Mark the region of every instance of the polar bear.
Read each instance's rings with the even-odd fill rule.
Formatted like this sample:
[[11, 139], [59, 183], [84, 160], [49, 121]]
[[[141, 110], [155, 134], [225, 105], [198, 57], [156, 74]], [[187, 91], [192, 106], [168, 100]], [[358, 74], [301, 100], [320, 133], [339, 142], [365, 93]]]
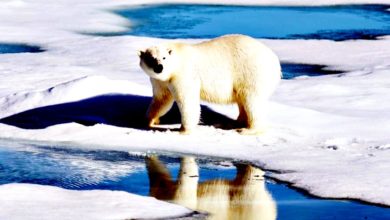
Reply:
[[150, 188], [149, 194], [157, 199], [164, 200], [179, 204], [194, 210], [205, 211], [211, 215], [206, 219], [221, 220], [237, 220], [235, 219], [255, 220], [259, 219], [264, 220], [275, 220], [277, 216], [277, 210], [275, 202], [265, 185], [264, 172], [260, 169], [247, 164], [242, 164], [236, 165], [237, 170], [235, 179], [212, 179], [201, 182], [199, 180], [199, 168], [194, 157], [185, 156], [181, 160], [180, 169], [177, 178], [173, 178], [164, 164], [159, 160], [157, 156], [150, 156], [146, 158], [146, 165], [148, 173]]
[[175, 100], [177, 104], [181, 115], [181, 125], [180, 132], [189, 133], [195, 129], [199, 122], [200, 116], [200, 100], [221, 104], [237, 104], [239, 108], [239, 115], [237, 120], [239, 127], [238, 131], [244, 134], [258, 134], [263, 132], [265, 128], [265, 117], [268, 106], [268, 99], [274, 91], [281, 78], [281, 68], [279, 60], [275, 53], [258, 41], [250, 37], [242, 35], [226, 35], [210, 40], [195, 44], [189, 44], [177, 42], [165, 43], [161, 45], [138, 51], [140, 59], [140, 65], [143, 70], [150, 78], [153, 89], [153, 99], [148, 110], [148, 127], [153, 127], [159, 123], [159, 118], [168, 112]]

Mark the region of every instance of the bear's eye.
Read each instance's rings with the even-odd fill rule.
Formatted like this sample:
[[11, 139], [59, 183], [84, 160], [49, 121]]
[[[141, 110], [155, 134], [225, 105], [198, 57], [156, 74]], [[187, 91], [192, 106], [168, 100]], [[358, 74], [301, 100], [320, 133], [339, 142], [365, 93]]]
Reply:
[[167, 57], [163, 57], [163, 60], [167, 59], [165, 58]]

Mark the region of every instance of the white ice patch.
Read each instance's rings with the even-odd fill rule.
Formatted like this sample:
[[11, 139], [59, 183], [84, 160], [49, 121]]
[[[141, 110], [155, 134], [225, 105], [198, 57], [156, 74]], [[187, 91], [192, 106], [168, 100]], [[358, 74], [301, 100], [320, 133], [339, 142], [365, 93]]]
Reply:
[[97, 220], [102, 219], [108, 219], [163, 218], [176, 217], [188, 214], [192, 211], [180, 206], [160, 201], [150, 197], [140, 196], [120, 191], [96, 190], [83, 191], [69, 190], [56, 187], [30, 184], [7, 184], [5, 185], [0, 185], [0, 219], [14, 220], [18, 219], [33, 220], [50, 220], [55, 219], [59, 220], [74, 219], [92, 219]]

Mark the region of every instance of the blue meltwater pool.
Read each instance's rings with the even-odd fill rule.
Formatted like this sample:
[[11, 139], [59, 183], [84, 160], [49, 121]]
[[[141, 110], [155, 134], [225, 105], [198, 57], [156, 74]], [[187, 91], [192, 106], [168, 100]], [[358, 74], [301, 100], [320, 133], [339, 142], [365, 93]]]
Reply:
[[4, 43], [0, 43], [0, 54], [11, 53], [23, 53], [27, 52], [28, 53], [32, 53], [43, 52], [44, 50], [37, 46], [34, 46], [22, 44], [14, 44]]
[[146, 36], [164, 38], [211, 38], [226, 34], [238, 33], [248, 35], [257, 38], [286, 39], [326, 39], [337, 40], [360, 39], [374, 39], [379, 36], [390, 34], [390, 13], [387, 6], [377, 5], [326, 6], [316, 7], [252, 6], [232, 6], [167, 4], [169, 5], [160, 5], [144, 6], [117, 11], [118, 14], [131, 20], [133, 25], [128, 32], [118, 33], [140, 36]]

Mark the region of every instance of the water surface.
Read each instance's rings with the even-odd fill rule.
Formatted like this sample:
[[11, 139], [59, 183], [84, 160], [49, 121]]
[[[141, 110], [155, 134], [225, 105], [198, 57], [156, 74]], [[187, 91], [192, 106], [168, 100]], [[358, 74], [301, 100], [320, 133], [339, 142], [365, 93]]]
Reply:
[[0, 43], [0, 54], [9, 53], [26, 53], [24, 52], [32, 53], [43, 52], [44, 50], [37, 46], [34, 46], [22, 44], [8, 44]]
[[[218, 158], [202, 157], [195, 157], [188, 155], [166, 154], [148, 154], [140, 152], [96, 151], [28, 144], [7, 146], [3, 142], [0, 148], [0, 184], [13, 183], [31, 183], [57, 186], [68, 189], [81, 190], [103, 189], [110, 190], [121, 190], [142, 195], [151, 195], [155, 197], [184, 205], [192, 206], [174, 197], [175, 193], [180, 189], [186, 192], [194, 192], [192, 185], [197, 185], [197, 189], [209, 195], [208, 200], [202, 199], [198, 192], [196, 199], [209, 207], [214, 207], [209, 203], [215, 199], [227, 202], [237, 209], [243, 209], [248, 214], [253, 206], [259, 211], [255, 215], [272, 215], [273, 206], [279, 219], [390, 219], [390, 209], [348, 201], [321, 199], [304, 194], [283, 184], [277, 183], [264, 177], [261, 169], [244, 162]], [[227, 185], [233, 195], [240, 195], [245, 200], [237, 200], [237, 196], [225, 197]], [[255, 195], [251, 197], [245, 197], [248, 193]], [[227, 213], [227, 207], [220, 209]], [[214, 189], [204, 192], [207, 187]]]
[[134, 24], [130, 31], [121, 34], [167, 38], [212, 38], [222, 35], [236, 33], [248, 35], [257, 38], [286, 39], [326, 39], [337, 40], [360, 39], [374, 39], [379, 36], [390, 34], [390, 13], [384, 5], [365, 5], [306, 7], [266, 6], [232, 6], [167, 4], [160, 5], [145, 6], [117, 11], [117, 13], [131, 20]]
[[327, 71], [326, 66], [320, 65], [312, 65], [302, 64], [286, 63], [282, 63], [281, 65], [282, 67], [283, 79], [293, 79], [299, 77], [311, 77], [327, 75], [338, 74], [343, 73], [340, 71], [332, 70], [328, 70]]

